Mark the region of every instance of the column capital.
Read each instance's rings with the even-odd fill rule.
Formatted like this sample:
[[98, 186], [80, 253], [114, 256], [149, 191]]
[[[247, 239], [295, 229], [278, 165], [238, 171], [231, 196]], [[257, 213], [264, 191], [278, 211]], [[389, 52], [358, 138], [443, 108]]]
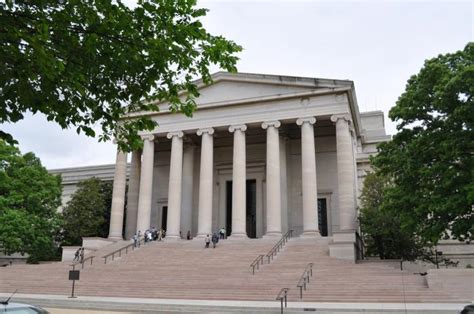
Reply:
[[170, 139], [171, 139], [176, 136], [176, 137], [181, 138], [185, 135], [184, 134], [182, 131], [174, 131], [176, 132], [171, 132], [167, 133], [167, 138]]
[[330, 117], [330, 119], [332, 122], [336, 122], [341, 119], [342, 119], [350, 123], [351, 123], [351, 119], [349, 114], [347, 113], [343, 113], [345, 114], [335, 114]]
[[305, 123], [308, 123], [312, 125], [316, 123], [316, 118], [311, 116], [312, 117], [305, 117], [299, 118], [296, 120], [296, 124], [300, 126], [301, 126]]
[[270, 127], [279, 128], [281, 126], [281, 122], [277, 120], [272, 120], [270, 121], [264, 121], [261, 126], [262, 126], [263, 129], [266, 129]]
[[198, 129], [196, 133], [197, 133], [198, 136], [200, 136], [205, 133], [209, 134], [210, 135], [214, 134], [214, 130], [211, 126], [210, 128], [206, 128]]
[[145, 140], [150, 141], [154, 141], [155, 137], [153, 134], [147, 134], [145, 135], [141, 135], [141, 138], [144, 142]]
[[247, 130], [247, 126], [244, 124], [241, 124], [237, 125], [233, 125], [229, 126], [229, 132], [233, 133], [237, 130], [239, 130], [243, 132], [245, 132]]

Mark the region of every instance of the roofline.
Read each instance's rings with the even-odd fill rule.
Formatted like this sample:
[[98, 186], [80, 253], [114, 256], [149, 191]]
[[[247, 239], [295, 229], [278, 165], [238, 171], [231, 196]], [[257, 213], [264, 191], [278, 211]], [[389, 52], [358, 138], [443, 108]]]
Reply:
[[47, 169], [48, 172], [53, 173], [58, 173], [76, 171], [85, 170], [98, 169], [102, 169], [115, 168], [115, 164], [102, 164], [102, 165], [82, 166], [77, 167], [57, 168], [51, 169]]
[[[221, 81], [231, 81], [277, 85], [282, 85], [306, 87], [326, 87], [330, 88], [346, 86], [352, 86], [354, 81], [348, 80], [342, 80], [322, 78], [318, 78], [294, 76], [271, 74], [267, 74], [243, 72], [231, 73], [232, 72], [219, 71], [210, 75], [213, 83]], [[199, 87], [197, 88], [207, 86], [200, 78], [192, 82]]]

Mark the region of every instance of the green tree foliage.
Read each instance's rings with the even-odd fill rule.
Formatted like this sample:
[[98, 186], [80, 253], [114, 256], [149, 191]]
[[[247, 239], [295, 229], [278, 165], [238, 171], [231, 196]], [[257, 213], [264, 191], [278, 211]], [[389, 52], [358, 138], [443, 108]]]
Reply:
[[[153, 129], [156, 125], [148, 118], [136, 114], [136, 119], [117, 122], [126, 112], [141, 112], [158, 111], [155, 100], [168, 101], [173, 111], [181, 111], [190, 117], [196, 106], [195, 101], [198, 91], [192, 79], [201, 76], [206, 84], [210, 82], [209, 67], [214, 64], [228, 71], [236, 71], [237, 53], [241, 50], [240, 46], [222, 37], [209, 34], [203, 27], [200, 20], [206, 13], [206, 9], [196, 8], [196, 0], [139, 0], [136, 7], [130, 8], [119, 0], [87, 1], [76, 0], [68, 1], [27, 1], [7, 0], [0, 3], [0, 123], [20, 121], [26, 111], [44, 113], [49, 121], [54, 121], [64, 128], [73, 127], [89, 136], [96, 136], [92, 126], [97, 122], [101, 127], [100, 140], [106, 140], [113, 136], [117, 137], [122, 148], [128, 150], [125, 140], [133, 147], [141, 144], [136, 131], [144, 129]], [[10, 135], [0, 131], [0, 137], [13, 141]]]
[[63, 211], [63, 245], [80, 245], [82, 242], [82, 237], [90, 237], [94, 236], [103, 237], [108, 237], [110, 215], [109, 214], [112, 195], [112, 188], [110, 182], [103, 182], [97, 178], [92, 178], [78, 183], [78, 188]]
[[59, 229], [60, 221], [56, 212], [61, 202], [61, 180], [59, 176], [50, 175], [41, 164], [39, 159], [32, 153], [21, 155], [18, 149], [0, 139], [0, 249], [6, 254], [11, 254], [16, 252], [29, 254], [31, 262], [49, 258], [54, 253], [55, 247], [54, 239]]
[[398, 133], [394, 136], [392, 141], [379, 145], [379, 154], [371, 161], [381, 174], [391, 178], [391, 184], [384, 193], [383, 206], [392, 213], [399, 213], [401, 226], [413, 231], [426, 241], [436, 244], [441, 238], [450, 236], [460, 240], [472, 240], [474, 231], [474, 136], [473, 132], [474, 112], [473, 92], [474, 88], [474, 43], [469, 43], [464, 50], [427, 60], [420, 72], [409, 79], [405, 91], [391, 110], [389, 116], [392, 120], [397, 122]]
[[400, 214], [396, 211], [392, 211], [384, 207], [384, 197], [386, 189], [390, 186], [389, 181], [384, 177], [375, 173], [368, 173], [364, 180], [364, 184], [361, 195], [360, 224], [367, 250], [367, 255], [372, 256], [376, 255], [383, 259], [393, 259], [414, 260], [418, 258], [424, 258], [431, 255], [429, 251], [430, 244], [421, 241], [410, 229], [402, 225]]

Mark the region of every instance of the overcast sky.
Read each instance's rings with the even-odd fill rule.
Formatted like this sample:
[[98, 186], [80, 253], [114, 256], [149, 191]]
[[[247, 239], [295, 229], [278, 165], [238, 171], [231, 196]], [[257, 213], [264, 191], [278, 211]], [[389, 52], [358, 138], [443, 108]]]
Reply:
[[[215, 35], [223, 35], [243, 46], [244, 50], [240, 55], [238, 71], [246, 72], [354, 80], [360, 111], [384, 110], [386, 118], [386, 128], [389, 135], [396, 132], [395, 125], [387, 117], [388, 112], [404, 89], [407, 79], [421, 68], [425, 59], [434, 57], [440, 54], [463, 49], [466, 43], [473, 40], [474, 27], [473, 20], [474, 10], [472, 1], [422, 1], [416, 2], [398, 1], [260, 1], [215, 0], [211, 1], [200, 1], [199, 5], [210, 10], [204, 21], [205, 28]], [[0, 128], [10, 133], [19, 141], [22, 152], [33, 151], [48, 169], [115, 163], [115, 146], [111, 143], [98, 143], [96, 139], [79, 136], [72, 130], [63, 130], [43, 117], [30, 115], [24, 120], [14, 125], [1, 125]]]

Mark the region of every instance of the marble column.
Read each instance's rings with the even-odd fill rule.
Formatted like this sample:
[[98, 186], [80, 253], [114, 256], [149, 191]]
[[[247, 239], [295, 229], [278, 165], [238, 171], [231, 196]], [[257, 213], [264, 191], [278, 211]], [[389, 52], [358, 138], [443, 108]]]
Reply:
[[212, 215], [213, 193], [213, 138], [214, 128], [207, 128], [205, 129], [198, 129], [197, 134], [202, 137], [201, 151], [200, 172], [199, 195], [198, 229], [198, 237], [204, 237], [207, 235], [212, 233]]
[[117, 151], [116, 162], [113, 186], [112, 202], [111, 207], [110, 223], [109, 232], [109, 239], [116, 239], [118, 240], [123, 238], [122, 234], [125, 199], [126, 183], [127, 157], [127, 152], [122, 152], [119, 148]]
[[171, 132], [167, 134], [167, 138], [172, 140], [170, 166], [169, 184], [168, 195], [168, 214], [166, 235], [166, 239], [175, 240], [181, 239], [180, 234], [181, 203], [182, 181], [183, 151], [183, 132], [179, 131], [175, 132]]
[[188, 231], [192, 231], [193, 209], [194, 180], [194, 162], [195, 146], [191, 142], [187, 143], [185, 141], [183, 151], [182, 191], [181, 222], [181, 229], [183, 237], [186, 236]]
[[127, 200], [126, 222], [125, 231], [125, 239], [131, 239], [136, 232], [137, 222], [138, 203], [139, 193], [140, 176], [141, 162], [141, 151], [133, 151], [132, 153], [130, 170], [129, 185]]
[[319, 236], [317, 193], [317, 184], [316, 159], [314, 139], [314, 125], [316, 121], [315, 117], [298, 118], [296, 122], [301, 128], [302, 167], [303, 218], [303, 236]]
[[281, 236], [281, 186], [280, 163], [280, 159], [279, 134], [278, 129], [281, 124], [279, 121], [268, 121], [262, 123], [262, 128], [267, 130], [266, 166], [266, 213], [267, 227], [265, 236]]
[[140, 174], [140, 178], [139, 195], [138, 204], [137, 225], [136, 230], [141, 232], [143, 234], [145, 230], [149, 229], [150, 227], [151, 206], [152, 198], [153, 173], [154, 167], [154, 136], [152, 135], [142, 136], [143, 142], [143, 156]]
[[233, 157], [233, 173], [232, 196], [232, 229], [231, 238], [247, 238], [246, 229], [246, 147], [245, 132], [248, 127], [244, 124], [242, 125], [233, 125], [229, 127], [229, 131], [234, 134]]
[[352, 140], [350, 132], [350, 116], [347, 114], [340, 114], [331, 116], [331, 121], [336, 123], [336, 133], [337, 165], [338, 191], [339, 215], [339, 219], [340, 231], [354, 231], [356, 227], [356, 212], [354, 188], [355, 180], [354, 160]]

